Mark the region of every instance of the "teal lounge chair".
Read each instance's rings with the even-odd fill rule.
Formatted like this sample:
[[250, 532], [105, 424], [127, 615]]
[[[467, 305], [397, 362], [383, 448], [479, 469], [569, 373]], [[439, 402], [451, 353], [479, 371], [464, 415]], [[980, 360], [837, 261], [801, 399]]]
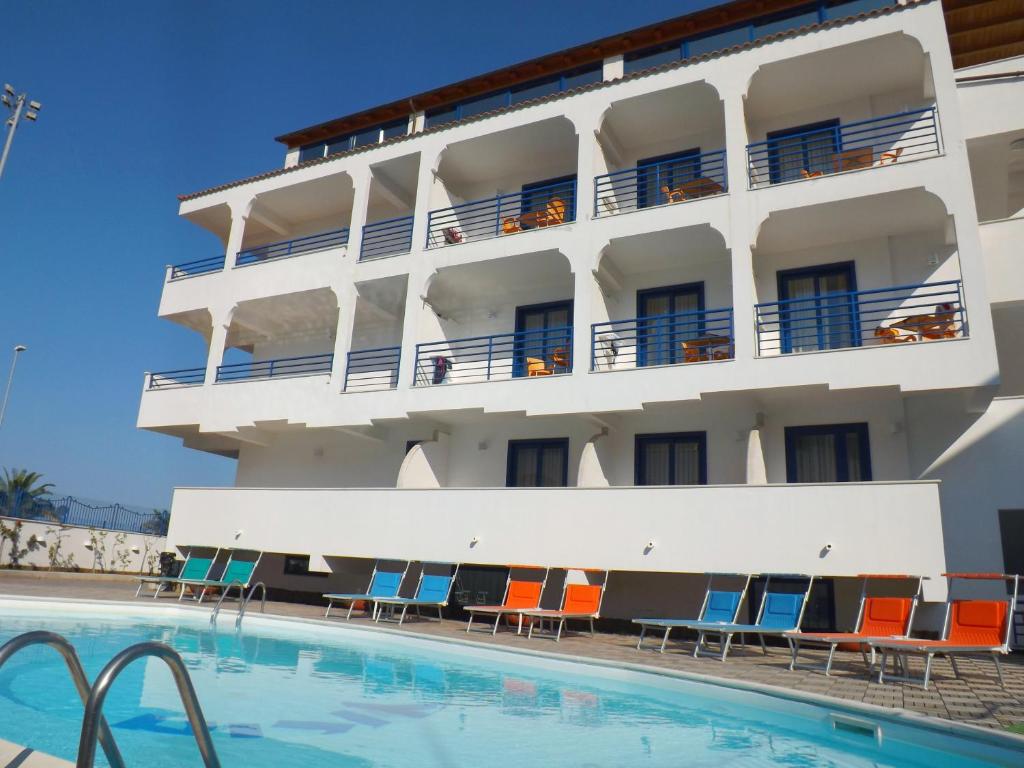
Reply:
[[233, 584], [239, 586], [241, 592], [248, 588], [252, 580], [253, 575], [262, 557], [262, 551], [255, 560], [239, 560], [234, 558], [234, 552], [232, 552], [220, 578], [212, 579], [178, 579], [179, 583], [182, 588], [182, 594], [178, 597], [181, 601], [186, 587], [191, 587], [193, 591], [200, 590], [197, 600], [200, 604], [208, 590], [214, 588], [229, 589]]
[[[397, 597], [409, 565], [408, 561], [402, 570], [381, 570], [379, 560], [375, 563], [367, 590], [363, 593], [326, 593], [322, 596], [329, 600], [325, 615], [327, 619], [334, 602], [348, 602], [348, 609], [346, 620], [350, 619], [355, 603], [361, 601], [371, 602], [376, 598]], [[376, 619], [376, 604], [374, 604], [373, 618]]]
[[697, 619], [677, 619], [645, 618], [633, 619], [633, 623], [641, 625], [641, 633], [636, 648], [641, 649], [646, 632], [650, 628], [664, 629], [664, 635], [658, 652], [663, 653], [672, 628], [690, 626], [696, 623], [734, 624], [737, 620], [739, 612], [751, 580], [751, 575], [743, 574], [719, 574], [719, 576], [737, 576], [745, 579], [742, 589], [733, 591], [713, 589], [715, 574], [709, 574], [705, 596]]
[[[387, 597], [374, 597], [374, 620], [379, 622], [385, 613], [389, 619], [401, 608], [398, 620], [399, 624], [403, 623], [408, 609], [414, 607], [418, 616], [422, 607], [437, 607], [439, 620], [443, 619], [442, 608], [447, 606], [459, 565], [439, 564], [453, 569], [451, 575], [427, 574], [422, 570], [414, 598]], [[423, 566], [432, 565], [424, 562]]]
[[220, 550], [216, 550], [214, 557], [197, 557], [192, 554], [194, 548], [190, 548], [182, 569], [178, 576], [148, 576], [139, 578], [139, 585], [135, 597], [139, 597], [143, 588], [147, 583], [156, 585], [153, 597], [157, 598], [165, 586], [180, 586], [180, 582], [187, 580], [202, 580], [208, 578], [211, 569]]
[[[757, 634], [763, 651], [767, 655], [764, 637], [769, 635], [781, 636], [799, 629], [814, 580], [814, 576], [796, 575], [789, 578], [807, 579], [805, 590], [801, 593], [771, 592], [771, 576], [767, 576], [756, 620], [753, 624], [725, 624], [713, 622], [693, 622], [682, 625], [698, 632], [697, 646], [694, 652], [694, 656], [709, 656], [725, 662], [733, 639], [736, 634]], [[719, 652], [712, 651], [706, 641], [709, 635], [718, 637]], [[781, 574], [774, 578], [785, 578]]]

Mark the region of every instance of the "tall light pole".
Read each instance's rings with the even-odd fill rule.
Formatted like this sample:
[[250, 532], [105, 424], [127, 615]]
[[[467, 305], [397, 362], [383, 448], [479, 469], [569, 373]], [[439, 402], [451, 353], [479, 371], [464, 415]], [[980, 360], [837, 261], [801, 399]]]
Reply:
[[5, 414], [13, 380], [18, 356], [23, 352], [27, 350], [27, 346], [18, 344], [13, 348], [13, 356], [2, 404], [0, 404], [0, 427], [2, 425]]
[[28, 108], [24, 109], [28, 98], [26, 93], [16, 94], [14, 87], [9, 84], [4, 84], [4, 91], [0, 96], [0, 102], [9, 109], [12, 114], [5, 122], [7, 129], [7, 134], [0, 159], [0, 177], [2, 175], [15, 133], [22, 117], [33, 122], [38, 119], [38, 113], [42, 106], [39, 101], [28, 101]]

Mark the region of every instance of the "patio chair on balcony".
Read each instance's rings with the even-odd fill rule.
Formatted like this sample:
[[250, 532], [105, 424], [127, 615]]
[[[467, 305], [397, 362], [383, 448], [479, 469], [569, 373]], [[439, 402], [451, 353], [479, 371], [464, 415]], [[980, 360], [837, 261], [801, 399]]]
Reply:
[[904, 151], [904, 147], [898, 147], [880, 154], [880, 158], [877, 164], [880, 166], [883, 165], [896, 163]]
[[374, 598], [397, 597], [402, 583], [408, 569], [409, 563], [401, 570], [389, 570], [380, 568], [380, 560], [374, 566], [367, 589], [364, 593], [326, 593], [322, 595], [329, 602], [324, 617], [328, 618], [334, 602], [348, 603], [348, 611], [345, 620], [350, 620], [353, 609], [358, 603], [371, 604]]
[[560, 198], [553, 198], [547, 203], [543, 217], [538, 219], [537, 223], [539, 227], [553, 226], [561, 224], [565, 222], [567, 207], [566, 203]]
[[732, 357], [731, 351], [732, 341], [731, 337], [709, 334], [702, 337], [681, 342], [684, 363], [729, 359]]
[[921, 339], [935, 340], [956, 338], [957, 334], [956, 319], [957, 312], [952, 303], [946, 302], [937, 305], [934, 313], [909, 316], [890, 323], [890, 328], [896, 328], [906, 333], [917, 334]]
[[823, 172], [819, 170], [815, 171], [809, 171], [806, 169], [801, 169], [802, 178], [807, 179], [815, 178], [823, 176]]
[[871, 147], [850, 149], [836, 153], [833, 157], [833, 168], [836, 173], [846, 171], [863, 169], [872, 167], [874, 160], [873, 151]]
[[[873, 669], [875, 650], [870, 648], [870, 661], [866, 652], [868, 641], [907, 637], [913, 622], [913, 618], [921, 593], [922, 578], [902, 575], [878, 575], [864, 574], [860, 604], [854, 630], [850, 632], [816, 633], [795, 632], [784, 635], [790, 645], [792, 656], [789, 667], [791, 671], [797, 668], [797, 659], [803, 643], [829, 647], [829, 653], [824, 669], [825, 676], [829, 676], [837, 648], [842, 644], [850, 644], [860, 651], [865, 664], [869, 670]], [[868, 584], [871, 579], [899, 579], [903, 580], [917, 578], [917, 586], [912, 597], [868, 596]]]
[[414, 608], [417, 616], [421, 616], [420, 610], [425, 607], [436, 608], [439, 621], [443, 618], [442, 609], [447, 606], [453, 585], [460, 565], [447, 563], [438, 564], [424, 563], [424, 567], [428, 565], [439, 565], [453, 570], [450, 575], [434, 574], [426, 574], [422, 569], [415, 594], [413, 598], [390, 597], [373, 597], [374, 609], [374, 621], [392, 620], [397, 612], [399, 625], [404, 622], [409, 608]]
[[[501, 605], [466, 605], [462, 608], [470, 614], [465, 632], [469, 633], [478, 614], [485, 616], [494, 616], [494, 623], [490, 634], [495, 635], [503, 617], [516, 622], [517, 634], [521, 634], [524, 621], [524, 612], [539, 609], [542, 594], [546, 585], [549, 569], [541, 566], [510, 565], [505, 592]], [[514, 569], [536, 571], [544, 571], [541, 580], [511, 579]]]
[[531, 357], [526, 357], [527, 377], [548, 376], [553, 374], [554, 370], [548, 367], [544, 359]]
[[[542, 632], [546, 622], [556, 642], [558, 642], [569, 620], [588, 622], [591, 636], [594, 634], [594, 619], [599, 618], [600, 610], [607, 583], [608, 571], [589, 571], [582, 569], [569, 569], [563, 589], [561, 607], [557, 610], [531, 610], [523, 612], [523, 616], [531, 619], [528, 638], [533, 638], [535, 628], [539, 627]], [[587, 572], [604, 574], [600, 584], [592, 584], [586, 576]], [[571, 582], [571, 579], [577, 578], [580, 573], [585, 577], [585, 583]]]
[[681, 202], [686, 200], [686, 195], [682, 187], [669, 188], [666, 184], [659, 189], [668, 203]]
[[912, 342], [917, 342], [917, 336], [895, 327], [878, 326], [874, 331], [874, 336], [879, 339], [881, 344], [888, 344]]
[[178, 576], [146, 576], [138, 578], [139, 584], [135, 597], [139, 597], [144, 586], [148, 584], [155, 584], [154, 599], [158, 597], [165, 587], [181, 587], [181, 583], [185, 581], [203, 580], [208, 577], [220, 550], [218, 548], [212, 557], [200, 557], [194, 556], [191, 547]]
[[751, 576], [746, 574], [743, 587], [739, 590], [713, 590], [715, 574], [710, 574], [708, 580], [705, 595], [697, 619], [638, 618], [631, 621], [641, 626], [641, 633], [636, 648], [641, 649], [648, 628], [655, 628], [664, 630], [659, 652], [663, 653], [672, 628], [687, 626], [695, 622], [730, 624], [735, 623], [748, 588]]

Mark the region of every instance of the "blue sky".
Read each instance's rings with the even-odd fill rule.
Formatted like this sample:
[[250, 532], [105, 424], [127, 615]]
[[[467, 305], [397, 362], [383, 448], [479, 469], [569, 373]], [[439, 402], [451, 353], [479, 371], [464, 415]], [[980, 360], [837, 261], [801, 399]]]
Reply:
[[205, 345], [197, 334], [155, 317], [165, 265], [217, 254], [217, 239], [178, 217], [176, 195], [280, 166], [284, 149], [272, 140], [276, 135], [552, 51], [714, 4], [708, 0], [521, 0], [513, 5], [474, 2], [393, 0], [387, 3], [234, 1], [101, 2], [10, 0], [4, 3], [0, 77], [44, 104], [38, 124], [22, 123], [0, 186], [0, 375], [5, 383], [13, 345], [29, 345], [19, 361], [7, 417], [0, 431], [0, 467], [27, 467], [43, 473], [62, 492], [147, 506], [167, 506], [174, 485], [230, 485], [234, 478], [234, 461], [184, 449], [176, 439], [135, 429], [144, 371], [204, 364]]

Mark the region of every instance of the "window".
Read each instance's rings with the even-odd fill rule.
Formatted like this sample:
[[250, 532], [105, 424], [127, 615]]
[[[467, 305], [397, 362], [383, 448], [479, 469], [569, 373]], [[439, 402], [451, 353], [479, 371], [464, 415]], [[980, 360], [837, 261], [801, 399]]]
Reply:
[[560, 77], [554, 77], [517, 86], [511, 90], [510, 104], [515, 104], [537, 98], [560, 92], [561, 82]]
[[769, 179], [772, 184], [804, 178], [804, 174], [827, 174], [833, 172], [833, 156], [840, 151], [841, 145], [838, 118], [830, 120], [767, 133], [767, 158], [769, 169]]
[[867, 423], [789, 427], [785, 428], [785, 439], [787, 483], [823, 483], [868, 481], [872, 479], [868, 430]]
[[288, 575], [322, 577], [328, 576], [328, 573], [314, 572], [309, 571], [310, 555], [284, 555], [283, 574]]
[[321, 143], [300, 148], [299, 157], [299, 162], [305, 162], [309, 160], [320, 158], [325, 156], [326, 146], [322, 143]]
[[842, 18], [896, 5], [896, 0], [826, 0], [824, 7], [825, 19], [831, 19]]
[[779, 33], [819, 22], [819, 13], [816, 7], [811, 9], [798, 9], [786, 12], [779, 16], [770, 17], [754, 24], [753, 33], [753, 39], [758, 39]]
[[569, 438], [556, 438], [540, 440], [510, 440], [508, 444], [507, 469], [506, 487], [567, 487]]
[[667, 62], [679, 60], [682, 56], [682, 45], [680, 41], [627, 54], [624, 58], [624, 73], [626, 74], [647, 69]]
[[516, 311], [516, 334], [514, 348], [513, 376], [527, 376], [536, 361], [541, 361], [545, 368], [555, 373], [565, 373], [571, 369], [571, 331], [573, 306], [571, 300], [552, 303], [518, 307]]
[[706, 432], [683, 433], [639, 435], [635, 437], [635, 484], [639, 486], [646, 485], [707, 485], [706, 442]]
[[779, 318], [783, 353], [814, 351], [859, 346], [860, 338], [856, 291], [855, 268], [853, 262], [834, 264], [778, 272]]
[[700, 38], [688, 41], [686, 45], [686, 53], [688, 57], [695, 57], [745, 43], [749, 41], [751, 33], [750, 24], [741, 27], [714, 33]]
[[509, 91], [503, 91], [498, 93], [490, 94], [472, 99], [461, 104], [460, 114], [460, 118], [467, 118], [472, 116], [504, 107], [508, 105], [509, 101]]
[[998, 510], [998, 515], [1004, 565], [1003, 573], [1018, 574], [1024, 573], [1024, 510], [1005, 510]]
[[693, 148], [680, 152], [643, 159], [638, 162], [637, 177], [637, 207], [642, 208], [669, 203], [672, 190], [687, 182], [700, 178], [701, 171], [700, 148]]
[[382, 127], [382, 135], [384, 141], [395, 137], [407, 135], [408, 131], [408, 118], [403, 119], [387, 124]]
[[529, 223], [529, 216], [526, 221], [522, 220], [523, 214], [534, 212], [545, 214], [548, 204], [557, 200], [562, 202], [564, 206], [563, 221], [574, 221], [575, 215], [575, 195], [576, 175], [570, 175], [531, 183], [523, 185], [521, 189], [520, 214], [520, 226], [524, 229], [532, 229], [534, 225]]
[[434, 110], [427, 111], [425, 115], [425, 128], [430, 128], [450, 122], [454, 121], [458, 119], [458, 105], [442, 107]]
[[698, 338], [704, 334], [704, 322], [701, 312], [704, 308], [704, 286], [702, 282], [637, 291], [637, 366], [676, 364], [684, 360], [682, 342], [689, 339]]
[[[815, 578], [804, 612], [800, 628], [806, 632], [836, 632], [834, 580], [826, 578]], [[747, 615], [749, 623], [755, 623], [760, 606], [766, 580], [763, 576], [752, 580], [749, 587]], [[770, 588], [773, 593], [793, 593], [802, 594], [806, 587], [807, 583], [805, 578], [773, 577], [770, 582]]]
[[602, 81], [603, 77], [603, 61], [592, 65], [588, 65], [580, 68], [563, 73], [561, 79], [561, 90], [569, 90]]

